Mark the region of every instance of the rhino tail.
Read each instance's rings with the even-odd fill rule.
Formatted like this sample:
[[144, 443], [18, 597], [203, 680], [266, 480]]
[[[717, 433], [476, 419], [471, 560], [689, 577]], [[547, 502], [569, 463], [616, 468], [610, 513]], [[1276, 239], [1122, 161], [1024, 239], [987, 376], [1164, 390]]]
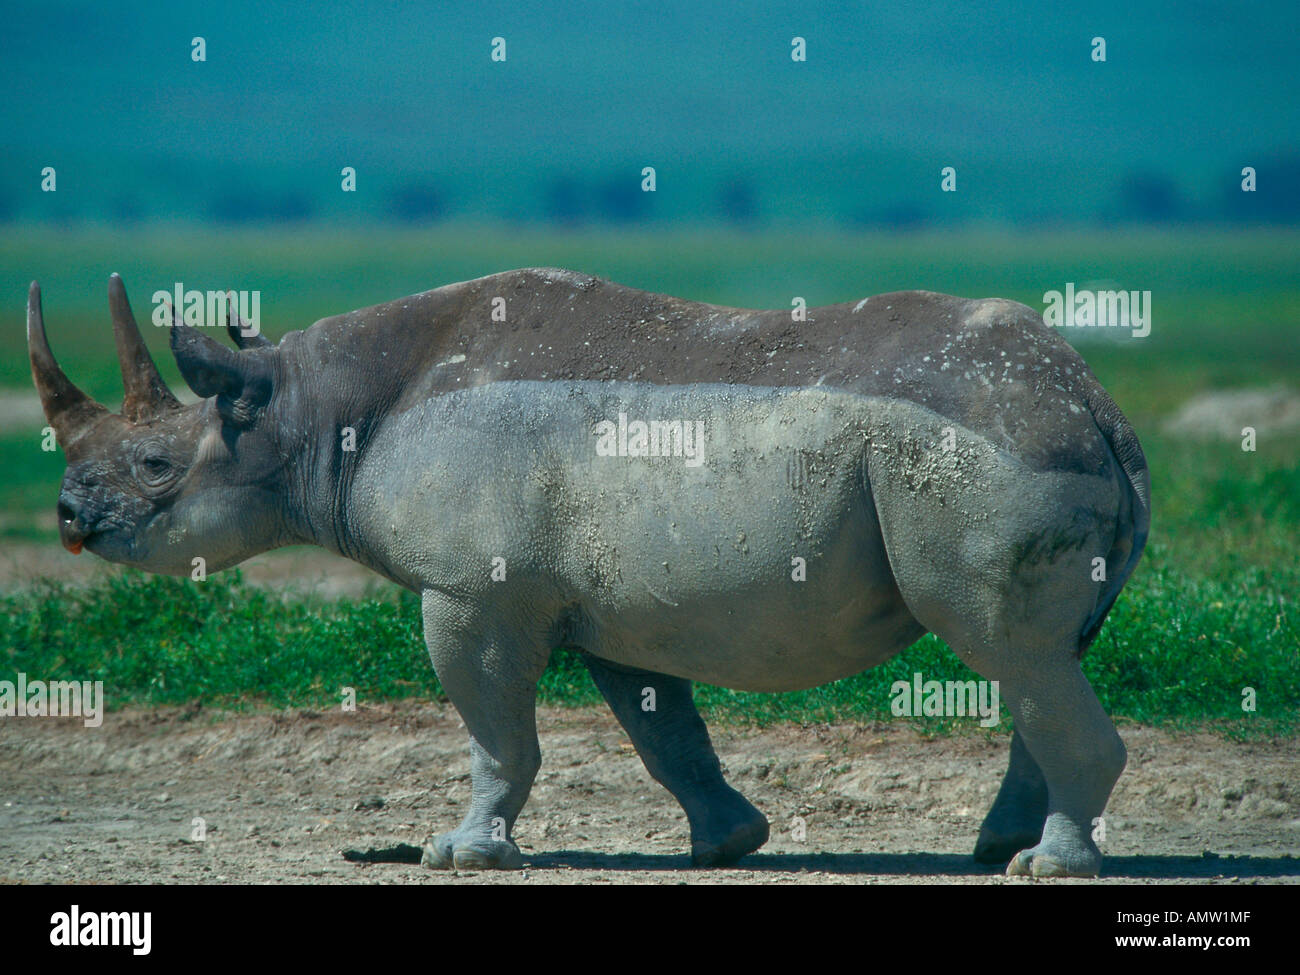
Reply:
[[1080, 658], [1096, 637], [1123, 587], [1134, 571], [1147, 542], [1150, 523], [1150, 477], [1146, 460], [1134, 430], [1109, 395], [1094, 380], [1085, 394], [1086, 402], [1096, 424], [1125, 476], [1115, 540], [1106, 558], [1106, 581], [1092, 614], [1081, 631], [1078, 651]]

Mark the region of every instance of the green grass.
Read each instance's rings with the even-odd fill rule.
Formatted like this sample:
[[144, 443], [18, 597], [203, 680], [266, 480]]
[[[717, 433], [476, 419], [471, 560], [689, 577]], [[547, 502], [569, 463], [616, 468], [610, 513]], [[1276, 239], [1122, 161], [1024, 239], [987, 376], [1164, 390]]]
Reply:
[[[130, 704], [163, 705], [197, 701], [224, 708], [339, 705], [343, 687], [355, 688], [360, 702], [442, 695], [422, 642], [418, 600], [412, 596], [324, 602], [289, 600], [243, 583], [237, 571], [199, 583], [129, 572], [80, 589], [51, 584], [0, 597], [0, 679], [22, 672], [34, 679], [103, 680], [110, 710]], [[1115, 716], [1158, 725], [1208, 724], [1231, 736], [1292, 734], [1300, 711], [1300, 668], [1296, 621], [1276, 578], [1260, 570], [1244, 572], [1225, 582], [1191, 582], [1168, 567], [1157, 549], [1154, 566], [1130, 587], [1085, 659], [1085, 670], [1107, 710]], [[890, 686], [919, 672], [929, 681], [978, 679], [938, 639], [928, 636], [883, 666], [821, 688], [781, 694], [743, 693], [699, 684], [695, 697], [706, 716], [741, 724], [891, 719]], [[575, 650], [557, 649], [539, 689], [542, 703], [580, 707], [600, 700]], [[957, 718], [909, 718], [925, 732], [945, 732], [974, 722]], [[1259, 710], [1242, 712], [1242, 690], [1255, 688]], [[1281, 583], [1295, 592], [1294, 572]]]

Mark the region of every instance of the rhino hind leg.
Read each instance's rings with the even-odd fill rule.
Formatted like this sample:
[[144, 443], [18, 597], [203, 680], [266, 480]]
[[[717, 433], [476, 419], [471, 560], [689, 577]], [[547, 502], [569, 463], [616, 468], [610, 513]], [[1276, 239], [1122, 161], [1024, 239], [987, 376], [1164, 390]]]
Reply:
[[[1123, 743], [1080, 668], [1080, 640], [1106, 591], [1094, 574], [1095, 558], [1107, 558], [1122, 530], [1124, 486], [1117, 465], [1096, 473], [1085, 463], [1038, 470], [973, 432], [950, 426], [958, 439], [954, 451], [942, 450], [944, 420], [916, 406], [892, 403], [881, 408], [881, 442], [899, 446], [871, 455], [869, 480], [893, 574], [910, 613], [945, 642], [982, 678], [998, 682], [1000, 699], [1009, 706], [1025, 755], [1014, 744], [1008, 775], [976, 849], [983, 859], [1014, 846], [1007, 873], [1034, 876], [1096, 876], [1102, 857], [1091, 835], [1127, 759]], [[1046, 785], [1046, 807], [1040, 806], [1030, 759]], [[1076, 431], [1074, 442], [1082, 458], [1089, 455], [1090, 444]], [[1044, 814], [1040, 837], [1030, 841], [1040, 808]], [[896, 454], [915, 463], [890, 461]]]
[[461, 716], [471, 736], [471, 804], [459, 828], [431, 839], [424, 848], [422, 865], [436, 869], [517, 869], [523, 866], [522, 855], [510, 833], [526, 801], [541, 761], [535, 718], [536, 687], [549, 655], [542, 640], [524, 640], [515, 632], [465, 625], [462, 609], [441, 594], [426, 592], [423, 599], [425, 634], [434, 668], [444, 689]]
[[[762, 846], [769, 837], [769, 825], [764, 815], [726, 782], [705, 725], [694, 705], [690, 680], [614, 664], [584, 652], [584, 659], [595, 683], [628, 734], [649, 773], [675, 797], [686, 813], [690, 827], [692, 863], [700, 868], [729, 865]], [[647, 688], [654, 689], [654, 710], [643, 708]]]
[[1042, 836], [1048, 810], [1048, 786], [1041, 770], [1030, 753], [1017, 726], [1011, 742], [1009, 766], [993, 805], [983, 823], [974, 851], [974, 859], [981, 863], [1005, 865], [1020, 851], [1037, 843]]
[[1007, 868], [1007, 875], [1039, 877], [1068, 876], [1091, 877], [1099, 875], [1102, 856], [1092, 834], [1126, 762], [1126, 751], [1121, 739], [1082, 672], [1074, 654], [1047, 654], [1032, 671], [1021, 671], [999, 682], [1028, 752], [1040, 770], [1047, 786], [1046, 817], [1039, 842], [1014, 853]]

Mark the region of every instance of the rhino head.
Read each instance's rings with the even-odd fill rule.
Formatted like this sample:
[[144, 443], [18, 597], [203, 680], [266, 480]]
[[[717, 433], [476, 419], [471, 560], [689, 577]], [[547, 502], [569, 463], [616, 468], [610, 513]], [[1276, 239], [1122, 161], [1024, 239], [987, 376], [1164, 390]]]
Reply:
[[32, 373], [44, 412], [68, 461], [57, 505], [59, 534], [64, 547], [76, 555], [84, 548], [108, 560], [164, 574], [189, 575], [200, 556], [207, 571], [216, 571], [289, 540], [284, 510], [286, 464], [272, 416], [283, 371], [276, 348], [261, 335], [248, 339], [228, 304], [227, 328], [240, 351], [231, 350], [182, 320], [173, 308], [169, 343], [185, 381], [203, 400], [183, 406], [165, 384], [143, 340], [118, 274], [109, 281], [109, 303], [125, 393], [121, 413], [112, 413], [76, 387], [58, 366], [45, 335], [39, 286], [33, 281], [28, 297], [27, 334]]

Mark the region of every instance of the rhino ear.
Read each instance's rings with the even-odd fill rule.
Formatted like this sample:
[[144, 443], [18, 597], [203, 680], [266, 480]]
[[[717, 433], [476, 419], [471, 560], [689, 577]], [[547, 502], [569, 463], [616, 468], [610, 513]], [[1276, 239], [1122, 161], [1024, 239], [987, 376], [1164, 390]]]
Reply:
[[197, 327], [184, 324], [174, 309], [170, 344], [183, 378], [194, 392], [203, 398], [216, 397], [218, 411], [226, 422], [240, 429], [250, 427], [270, 399], [273, 389], [273, 373], [269, 362], [262, 355], [236, 352], [207, 336]]
[[273, 347], [273, 343], [258, 331], [252, 331], [249, 323], [243, 320], [236, 308], [236, 294], [232, 291], [227, 294], [226, 319], [226, 328], [231, 339], [238, 348], [242, 350], [252, 348]]

